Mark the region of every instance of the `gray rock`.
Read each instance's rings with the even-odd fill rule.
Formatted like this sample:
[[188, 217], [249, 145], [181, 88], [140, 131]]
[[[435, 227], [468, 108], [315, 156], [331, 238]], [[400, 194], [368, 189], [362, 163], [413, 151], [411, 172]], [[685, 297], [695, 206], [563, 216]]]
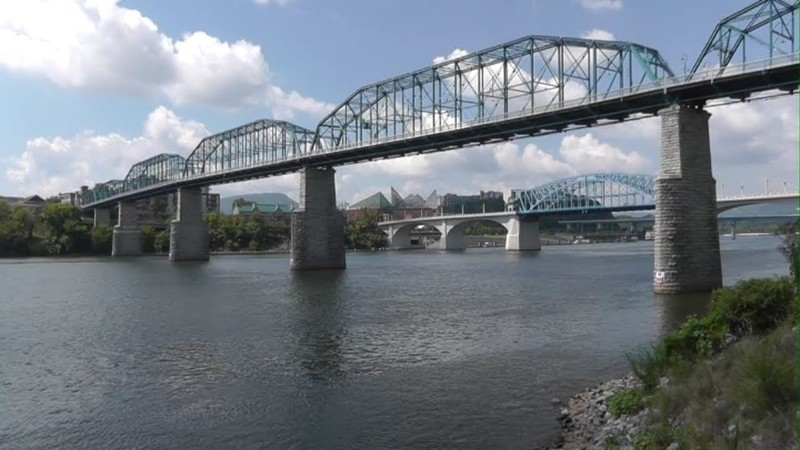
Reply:
[[676, 442], [672, 442], [666, 449], [667, 450], [681, 450], [681, 449], [680, 445]]

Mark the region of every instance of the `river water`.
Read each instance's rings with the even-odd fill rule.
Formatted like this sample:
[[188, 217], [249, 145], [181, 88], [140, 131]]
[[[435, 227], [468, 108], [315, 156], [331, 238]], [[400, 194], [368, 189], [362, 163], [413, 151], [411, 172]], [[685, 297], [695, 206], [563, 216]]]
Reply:
[[[532, 448], [550, 441], [557, 434], [557, 407], [549, 403], [628, 370], [624, 355], [652, 342], [687, 314], [704, 310], [706, 296], [660, 297], [651, 293], [653, 243], [545, 247], [540, 253], [507, 253], [501, 249], [477, 249], [456, 253], [417, 251], [348, 254], [348, 269], [340, 272], [292, 273], [288, 269], [288, 256], [216, 256], [208, 263], [172, 264], [160, 256], [117, 261], [109, 258], [3, 260], [0, 264], [0, 449], [17, 448], [181, 448], [372, 449], [395, 448]], [[742, 237], [736, 241], [722, 240], [725, 285], [745, 277], [781, 275], [787, 270], [775, 237]]]

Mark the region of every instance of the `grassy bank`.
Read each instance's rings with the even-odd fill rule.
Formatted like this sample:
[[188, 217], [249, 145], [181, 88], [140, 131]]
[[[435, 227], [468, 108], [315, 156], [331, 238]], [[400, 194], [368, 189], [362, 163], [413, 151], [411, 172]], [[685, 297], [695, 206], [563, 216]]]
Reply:
[[[798, 304], [796, 284], [790, 277], [771, 279], [756, 279], [743, 281], [731, 288], [719, 289], [712, 294], [709, 312], [704, 317], [691, 317], [657, 345], [628, 357], [634, 373], [642, 382], [642, 388], [620, 393], [609, 400], [609, 410], [616, 416], [631, 415], [647, 409], [646, 426], [632, 437], [634, 449], [798, 449]], [[618, 448], [618, 443], [606, 441], [606, 448]]]

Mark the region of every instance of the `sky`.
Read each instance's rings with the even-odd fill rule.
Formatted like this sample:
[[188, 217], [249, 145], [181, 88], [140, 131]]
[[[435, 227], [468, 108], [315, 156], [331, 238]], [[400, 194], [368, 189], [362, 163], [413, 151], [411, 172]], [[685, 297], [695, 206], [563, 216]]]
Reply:
[[[0, 195], [51, 195], [125, 176], [131, 165], [161, 152], [188, 155], [203, 137], [259, 119], [287, 120], [310, 129], [359, 87], [432, 65], [435, 60], [489, 47], [530, 34], [633, 41], [657, 49], [677, 74], [693, 63], [719, 20], [749, 3], [745, 0], [507, 0], [498, 3], [484, 0], [350, 0], [341, 2], [305, 0], [1, 0], [0, 11]], [[595, 172], [658, 173], [660, 122], [656, 117], [636, 121], [490, 145], [337, 168], [337, 201], [351, 203], [394, 186], [401, 194], [458, 193], [533, 187], [563, 177]], [[798, 96], [709, 107], [713, 168], [720, 195], [763, 192], [768, 179], [771, 190], [798, 187]], [[297, 199], [300, 179], [296, 174], [212, 187], [223, 196], [260, 192], [281, 192]]]

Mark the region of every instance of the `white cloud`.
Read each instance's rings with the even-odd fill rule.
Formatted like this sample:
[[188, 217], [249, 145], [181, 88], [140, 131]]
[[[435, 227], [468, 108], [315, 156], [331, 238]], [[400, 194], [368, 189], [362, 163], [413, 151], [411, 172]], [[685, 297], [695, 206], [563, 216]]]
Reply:
[[652, 167], [648, 160], [635, 151], [627, 152], [608, 143], [598, 141], [590, 132], [582, 136], [567, 135], [562, 140], [559, 152], [567, 163], [580, 174], [599, 172], [646, 173], [655, 173], [654, 167]]
[[285, 6], [291, 2], [293, 0], [254, 0], [256, 4], [263, 5], [265, 6], [270, 5]]
[[332, 111], [336, 106], [325, 102], [321, 102], [309, 97], [305, 97], [294, 91], [287, 93], [277, 86], [270, 86], [266, 94], [266, 101], [268, 106], [272, 109], [274, 118], [278, 119], [291, 120], [294, 116], [295, 111], [305, 113], [313, 117], [321, 117]]
[[586, 9], [591, 11], [614, 10], [621, 10], [623, 6], [623, 0], [580, 0], [581, 6]]
[[296, 102], [294, 97], [277, 98], [270, 93], [279, 88], [271, 84], [269, 70], [260, 46], [244, 40], [226, 42], [201, 31], [190, 32], [178, 39], [165, 35], [153, 21], [135, 10], [118, 5], [119, 0], [58, 0], [4, 0], [0, 5], [0, 66], [11, 71], [45, 78], [59, 86], [94, 92], [147, 96], [156, 99], [166, 98], [174, 105], [199, 105], [225, 109], [238, 109], [267, 104], [272, 109], [286, 114], [301, 111], [321, 115], [322, 107], [311, 108], [307, 103], [316, 101], [292, 93], [306, 102]]
[[449, 55], [445, 56], [438, 56], [433, 59], [433, 64], [440, 64], [444, 62], [452, 60], [468, 55], [469, 51], [463, 49], [455, 48]]
[[355, 166], [345, 166], [339, 170], [337, 185], [338, 198], [342, 201], [355, 202], [379, 190], [386, 191], [390, 185], [407, 187], [415, 190], [404, 190], [403, 194], [416, 193], [424, 195], [435, 189], [441, 194], [448, 192], [468, 193], [483, 190], [492, 190], [508, 192], [513, 188], [528, 188], [561, 178], [582, 174], [599, 172], [655, 173], [655, 167], [652, 161], [634, 151], [628, 152], [606, 142], [601, 142], [589, 133], [581, 135], [569, 134], [562, 136], [557, 152], [550, 152], [529, 141], [525, 144], [509, 142], [424, 155], [419, 155], [360, 164]]
[[610, 32], [606, 30], [596, 28], [588, 31], [582, 34], [581, 37], [585, 39], [598, 40], [606, 40], [611, 41], [615, 40], [615, 36]]
[[182, 118], [161, 105], [149, 114], [144, 124], [142, 136], [130, 138], [114, 133], [101, 136], [91, 131], [85, 131], [70, 138], [57, 137], [53, 138], [38, 137], [28, 141], [22, 154], [18, 157], [9, 159], [5, 175], [16, 194], [25, 195], [36, 193], [45, 196], [67, 191], [74, 191], [81, 185], [92, 185], [112, 179], [123, 179], [133, 164], [160, 153], [176, 153], [187, 156], [201, 139], [211, 133], [200, 123]]

